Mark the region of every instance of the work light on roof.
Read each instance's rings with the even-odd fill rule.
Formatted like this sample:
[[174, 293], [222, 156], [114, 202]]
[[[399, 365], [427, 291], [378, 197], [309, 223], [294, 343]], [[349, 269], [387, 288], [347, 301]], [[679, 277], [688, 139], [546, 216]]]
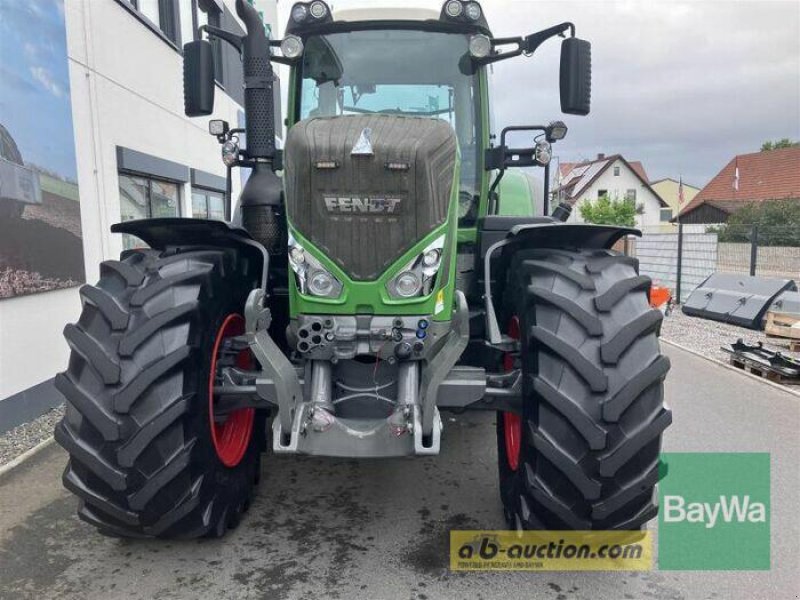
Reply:
[[328, 9], [327, 5], [323, 2], [319, 1], [314, 1], [310, 6], [310, 12], [312, 17], [316, 19], [321, 19], [325, 17], [328, 13]]
[[448, 16], [455, 18], [460, 16], [463, 11], [463, 6], [461, 2], [457, 0], [450, 0], [446, 5], [445, 10]]
[[469, 2], [465, 7], [465, 13], [468, 18], [473, 21], [477, 21], [482, 16], [482, 11], [480, 5], [475, 2]]
[[292, 9], [291, 13], [291, 17], [294, 22], [299, 23], [305, 21], [308, 16], [308, 9], [305, 5], [301, 4], [296, 4]]

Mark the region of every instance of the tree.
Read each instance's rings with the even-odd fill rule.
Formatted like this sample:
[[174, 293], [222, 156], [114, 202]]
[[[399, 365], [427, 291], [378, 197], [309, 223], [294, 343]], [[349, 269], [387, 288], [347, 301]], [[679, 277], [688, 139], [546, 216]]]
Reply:
[[643, 213], [643, 206], [635, 204], [632, 200], [614, 198], [613, 200], [605, 195], [594, 201], [586, 201], [580, 204], [579, 208], [580, 214], [585, 222], [595, 224], [602, 224], [631, 227], [635, 225], [635, 215]]
[[800, 142], [792, 141], [787, 138], [783, 138], [776, 141], [767, 141], [762, 144], [761, 149], [762, 152], [780, 149], [796, 147], [800, 146]]

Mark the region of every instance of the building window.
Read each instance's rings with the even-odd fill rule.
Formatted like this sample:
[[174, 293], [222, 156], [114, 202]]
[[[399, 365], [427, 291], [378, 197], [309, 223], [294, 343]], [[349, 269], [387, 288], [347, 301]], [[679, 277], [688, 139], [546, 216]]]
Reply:
[[598, 199], [605, 197], [608, 197], [608, 190], [604, 189], [599, 189], [597, 195]]
[[627, 189], [625, 195], [625, 200], [635, 202], [636, 200], [636, 190], [634, 189]]
[[[198, 6], [197, 19], [198, 27], [208, 25], [216, 27], [221, 27], [221, 12], [213, 0], [198, 0]], [[224, 79], [222, 53], [222, 46], [223, 42], [217, 38], [211, 38], [211, 43], [213, 48], [215, 79], [218, 84], [222, 86]]]
[[673, 210], [670, 208], [660, 208], [660, 222], [668, 222], [672, 220], [673, 214]]
[[[143, 176], [124, 173], [119, 173], [119, 181], [121, 221], [150, 218], [173, 217], [180, 216], [180, 185], [175, 183]], [[142, 246], [141, 242], [131, 236], [123, 235], [123, 246], [127, 249]]]
[[614, 166], [613, 171], [613, 175], [616, 176], [620, 176], [620, 167], [618, 166]]
[[178, 0], [129, 0], [127, 2], [168, 38], [173, 43], [179, 46], [181, 45], [181, 38], [180, 34], [182, 27], [179, 22], [180, 18], [178, 10]]
[[178, 8], [180, 24], [181, 42], [185, 44], [195, 39], [195, 34], [197, 27], [197, 18], [194, 8], [195, 0], [178, 0]]
[[224, 194], [215, 191], [207, 190], [200, 188], [192, 188], [192, 216], [195, 218], [221, 220], [225, 220], [225, 199]]

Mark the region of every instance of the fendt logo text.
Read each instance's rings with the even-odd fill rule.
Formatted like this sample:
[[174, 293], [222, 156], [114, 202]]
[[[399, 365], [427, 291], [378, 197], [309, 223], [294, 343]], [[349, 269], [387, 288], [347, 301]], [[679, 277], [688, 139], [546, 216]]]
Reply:
[[325, 197], [324, 200], [326, 208], [329, 213], [340, 214], [396, 214], [400, 212], [401, 200], [397, 198], [345, 197]]
[[713, 528], [719, 520], [726, 523], [739, 522], [762, 523], [766, 521], [766, 508], [764, 503], [752, 501], [749, 495], [739, 496], [719, 496], [719, 501], [715, 503], [707, 502], [687, 502], [684, 497], [676, 495], [664, 495], [663, 518], [664, 523], [676, 523], [680, 522], [701, 523], [707, 528]]

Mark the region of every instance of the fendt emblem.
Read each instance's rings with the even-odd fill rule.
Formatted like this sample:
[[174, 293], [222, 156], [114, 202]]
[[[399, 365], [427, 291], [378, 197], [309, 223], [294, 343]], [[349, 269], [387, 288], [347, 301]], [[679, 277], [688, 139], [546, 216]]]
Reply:
[[391, 215], [400, 213], [401, 200], [397, 198], [347, 197], [325, 197], [324, 200], [327, 211], [333, 214], [364, 214], [379, 215], [384, 214]]

